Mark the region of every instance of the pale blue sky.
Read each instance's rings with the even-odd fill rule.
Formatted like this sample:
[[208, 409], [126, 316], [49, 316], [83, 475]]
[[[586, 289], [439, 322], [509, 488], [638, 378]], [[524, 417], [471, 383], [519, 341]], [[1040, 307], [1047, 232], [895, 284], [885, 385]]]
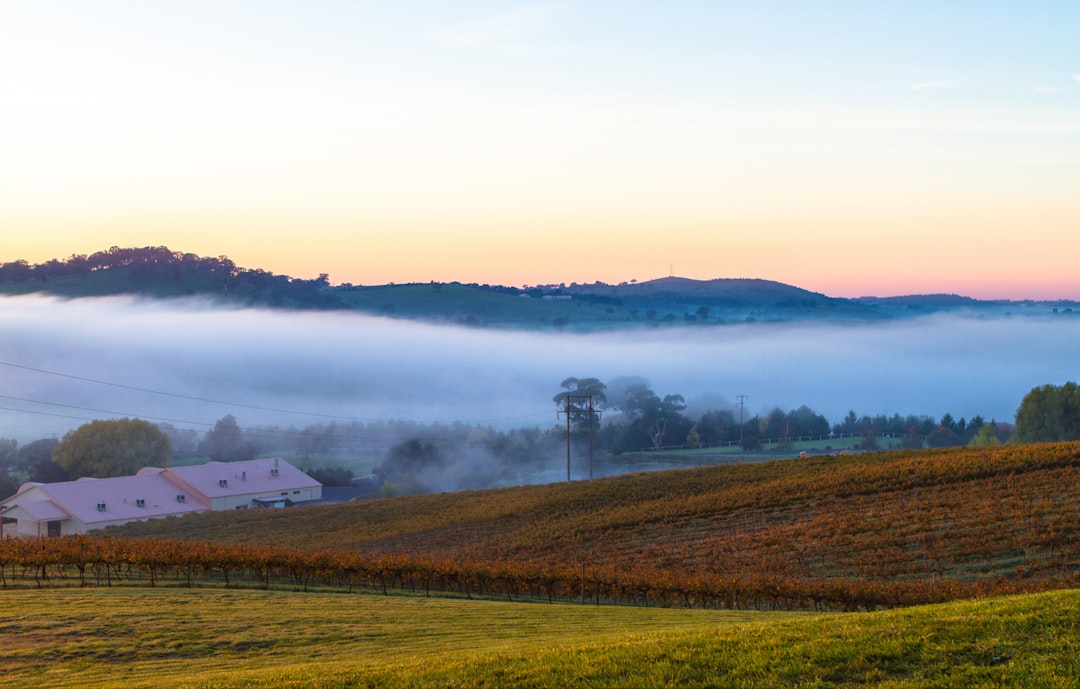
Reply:
[[301, 277], [329, 271], [332, 280], [365, 283], [437, 280], [521, 283], [645, 279], [674, 271], [692, 278], [762, 276], [837, 295], [951, 291], [983, 296], [1080, 297], [1072, 263], [1080, 239], [1080, 2], [553, 2], [13, 2], [0, 3], [0, 260], [38, 260], [118, 246], [161, 244]]

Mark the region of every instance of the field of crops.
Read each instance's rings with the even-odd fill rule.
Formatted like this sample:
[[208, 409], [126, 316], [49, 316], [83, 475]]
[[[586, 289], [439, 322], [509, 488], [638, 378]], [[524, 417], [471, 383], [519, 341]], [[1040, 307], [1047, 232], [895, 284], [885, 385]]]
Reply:
[[377, 500], [324, 507], [215, 513], [135, 524], [105, 536], [0, 542], [0, 671], [11, 686], [232, 688], [656, 686], [1071, 687], [1080, 685], [1080, 591], [1074, 590], [1080, 570], [1080, 443], [803, 459], [639, 474], [569, 484]]
[[1062, 592], [851, 615], [740, 612], [570, 605], [532, 605], [479, 601], [281, 592], [121, 589], [0, 591], [0, 668], [7, 686], [43, 689], [98, 687], [215, 689], [257, 687], [304, 689], [343, 689], [347, 687], [658, 687], [662, 686], [821, 687], [1075, 687], [1080, 681], [1080, 663], [1074, 650], [1080, 642], [1080, 592]]
[[334, 551], [524, 569], [537, 575], [587, 570], [585, 578], [623, 588], [622, 598], [648, 598], [641, 586], [675, 592], [667, 598], [680, 601], [679, 591], [693, 591], [698, 604], [741, 606], [853, 608], [940, 601], [963, 596], [1033, 591], [1075, 586], [1080, 565], [1080, 444], [1067, 443], [816, 458], [637, 474], [587, 482], [402, 498], [272, 512], [220, 513], [132, 525], [122, 533], [250, 546], [287, 546], [308, 552]]

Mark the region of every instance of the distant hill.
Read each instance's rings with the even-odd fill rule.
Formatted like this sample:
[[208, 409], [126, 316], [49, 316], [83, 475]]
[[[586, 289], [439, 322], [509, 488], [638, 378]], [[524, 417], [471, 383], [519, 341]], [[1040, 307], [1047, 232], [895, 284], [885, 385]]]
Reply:
[[523, 329], [592, 330], [684, 326], [699, 327], [738, 323], [803, 321], [870, 322], [944, 312], [994, 316], [1040, 314], [1063, 316], [1080, 314], [1080, 306], [1072, 302], [988, 302], [955, 295], [922, 295], [898, 297], [835, 298], [778, 282], [749, 278], [698, 280], [671, 276], [643, 282], [544, 285], [524, 288], [471, 283], [417, 283], [364, 286], [330, 283], [326, 274], [307, 280], [236, 266], [228, 257], [203, 257], [162, 247], [113, 248], [86, 256], [77, 255], [33, 265], [21, 260], [0, 264], [0, 295], [44, 293], [70, 298], [133, 294], [157, 299], [202, 298], [228, 303], [274, 308], [351, 310], [389, 317], [476, 326]]

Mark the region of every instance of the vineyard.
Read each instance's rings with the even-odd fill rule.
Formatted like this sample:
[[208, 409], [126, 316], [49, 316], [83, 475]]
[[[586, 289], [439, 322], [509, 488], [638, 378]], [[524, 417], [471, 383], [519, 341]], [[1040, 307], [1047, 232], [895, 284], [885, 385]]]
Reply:
[[0, 547], [0, 585], [7, 587], [144, 585], [366, 589], [388, 594], [391, 590], [522, 599], [730, 608], [848, 610], [886, 607], [1076, 586], [1080, 558], [1080, 443], [842, 456], [647, 473], [577, 483], [389, 499], [291, 510], [212, 513], [127, 526], [115, 536], [4, 543]]

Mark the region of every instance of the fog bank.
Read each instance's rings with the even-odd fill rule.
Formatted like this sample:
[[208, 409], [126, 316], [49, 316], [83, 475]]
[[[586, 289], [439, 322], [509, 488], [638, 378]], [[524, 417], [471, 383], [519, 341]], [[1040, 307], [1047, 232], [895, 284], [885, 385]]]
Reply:
[[847, 412], [972, 417], [1011, 421], [1025, 392], [1038, 385], [1076, 379], [1080, 318], [986, 320], [935, 318], [874, 325], [768, 324], [645, 330], [603, 334], [529, 333], [450, 327], [343, 313], [231, 309], [193, 301], [167, 302], [119, 298], [63, 300], [40, 296], [0, 297], [0, 435], [24, 442], [64, 432], [96, 417], [135, 416], [205, 431], [226, 414], [233, 414], [244, 428], [270, 424], [301, 427], [336, 420], [460, 421], [494, 427], [547, 426], [557, 423], [552, 397], [565, 377], [643, 376], [659, 395], [682, 393], [692, 413], [733, 403], [737, 395], [747, 395], [747, 413], [806, 405], [837, 423]]

